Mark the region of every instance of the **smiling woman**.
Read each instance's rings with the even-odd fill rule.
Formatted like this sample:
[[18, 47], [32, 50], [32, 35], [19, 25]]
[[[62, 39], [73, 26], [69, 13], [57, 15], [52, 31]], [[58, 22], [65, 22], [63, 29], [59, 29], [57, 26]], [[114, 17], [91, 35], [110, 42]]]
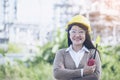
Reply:
[[[99, 55], [99, 53], [96, 49], [92, 43], [89, 33], [91, 30], [91, 28], [89, 22], [86, 17], [79, 15], [75, 15], [69, 23], [68, 21], [67, 30], [68, 37], [67, 35], [68, 41], [68, 48], [61, 49], [57, 52], [54, 60], [53, 69], [54, 77], [58, 80], [100, 80], [101, 72], [101, 63]], [[89, 59], [94, 56], [94, 52], [98, 52], [96, 54], [95, 60], [95, 64], [91, 66], [90, 66], [87, 64]]]
[[[80, 44], [82, 49], [82, 45], [85, 40], [85, 30], [83, 30], [83, 29], [78, 26], [80, 25], [72, 25], [74, 26], [70, 26], [72, 27], [70, 31], [69, 30], [70, 34], [69, 32], [70, 36], [70, 38], [72, 42], [73, 46], [78, 46], [76, 45], [80, 46]], [[76, 50], [76, 51], [80, 51], [78, 50], [80, 49]]]

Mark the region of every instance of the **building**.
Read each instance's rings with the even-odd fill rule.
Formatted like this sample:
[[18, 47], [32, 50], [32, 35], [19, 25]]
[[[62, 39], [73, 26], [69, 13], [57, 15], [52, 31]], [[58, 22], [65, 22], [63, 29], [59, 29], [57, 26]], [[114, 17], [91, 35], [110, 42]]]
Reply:
[[1, 9], [0, 14], [0, 19], [1, 17], [0, 22], [0, 44], [1, 48], [5, 48], [3, 49], [7, 50], [7, 44], [9, 40], [9, 35], [8, 37], [9, 31], [9, 25], [13, 23], [16, 19], [17, 7], [16, 9], [17, 5], [16, 7], [17, 3], [17, 0], [0, 0], [0, 11]]
[[120, 2], [117, 0], [116, 1], [112, 0], [85, 0], [87, 1], [81, 0], [59, 0], [59, 2], [57, 2], [54, 6], [54, 15], [55, 15], [53, 20], [54, 20], [55, 23], [54, 26], [61, 27], [63, 28], [70, 18], [76, 14], [81, 14], [85, 16], [90, 20], [93, 32], [92, 31], [93, 36], [93, 40], [95, 41], [98, 35], [99, 36], [101, 37], [101, 44], [106, 44], [106, 45], [111, 44], [113, 44], [111, 45], [116, 44], [120, 42], [120, 38], [119, 40], [120, 34], [119, 36], [120, 32], [120, 22], [119, 24], [120, 18], [120, 14], [119, 16], [120, 10]]

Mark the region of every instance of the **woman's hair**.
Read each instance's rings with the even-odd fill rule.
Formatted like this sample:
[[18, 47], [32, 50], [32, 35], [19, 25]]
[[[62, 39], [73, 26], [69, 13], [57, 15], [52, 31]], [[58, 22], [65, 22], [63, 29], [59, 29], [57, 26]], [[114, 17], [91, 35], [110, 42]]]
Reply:
[[82, 24], [78, 23], [74, 23], [70, 25], [68, 25], [67, 35], [68, 37], [68, 45], [69, 47], [72, 43], [72, 41], [71, 41], [69, 32], [71, 29], [73, 25], [79, 26], [81, 28], [86, 31], [85, 38], [86, 36], [85, 42], [84, 40], [83, 46], [84, 44], [86, 48], [87, 47], [89, 49], [95, 49], [95, 48], [91, 40], [91, 38], [87, 28]]

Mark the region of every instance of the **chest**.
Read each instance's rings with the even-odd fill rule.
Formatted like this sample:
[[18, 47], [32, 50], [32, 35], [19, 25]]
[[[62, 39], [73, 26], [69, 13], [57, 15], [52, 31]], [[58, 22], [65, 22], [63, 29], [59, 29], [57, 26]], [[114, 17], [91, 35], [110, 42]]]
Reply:
[[65, 68], [70, 69], [74, 69], [79, 68], [80, 69], [84, 67], [85, 65], [86, 63], [87, 65], [87, 62], [90, 56], [88, 55], [90, 54], [84, 53], [84, 54], [79, 63], [78, 67], [76, 67], [75, 63], [71, 55], [68, 53], [69, 54], [65, 54], [64, 57], [64, 64]]

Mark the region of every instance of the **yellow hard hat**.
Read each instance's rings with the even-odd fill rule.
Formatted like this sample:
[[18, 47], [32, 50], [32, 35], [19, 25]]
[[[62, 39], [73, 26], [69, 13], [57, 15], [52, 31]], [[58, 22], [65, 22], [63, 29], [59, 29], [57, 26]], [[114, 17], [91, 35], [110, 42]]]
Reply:
[[89, 20], [85, 17], [81, 15], [77, 15], [73, 17], [68, 23], [66, 27], [68, 28], [69, 26], [70, 25], [74, 23], [79, 23], [83, 25], [85, 25], [83, 26], [87, 28], [89, 32], [91, 32], [91, 28]]

